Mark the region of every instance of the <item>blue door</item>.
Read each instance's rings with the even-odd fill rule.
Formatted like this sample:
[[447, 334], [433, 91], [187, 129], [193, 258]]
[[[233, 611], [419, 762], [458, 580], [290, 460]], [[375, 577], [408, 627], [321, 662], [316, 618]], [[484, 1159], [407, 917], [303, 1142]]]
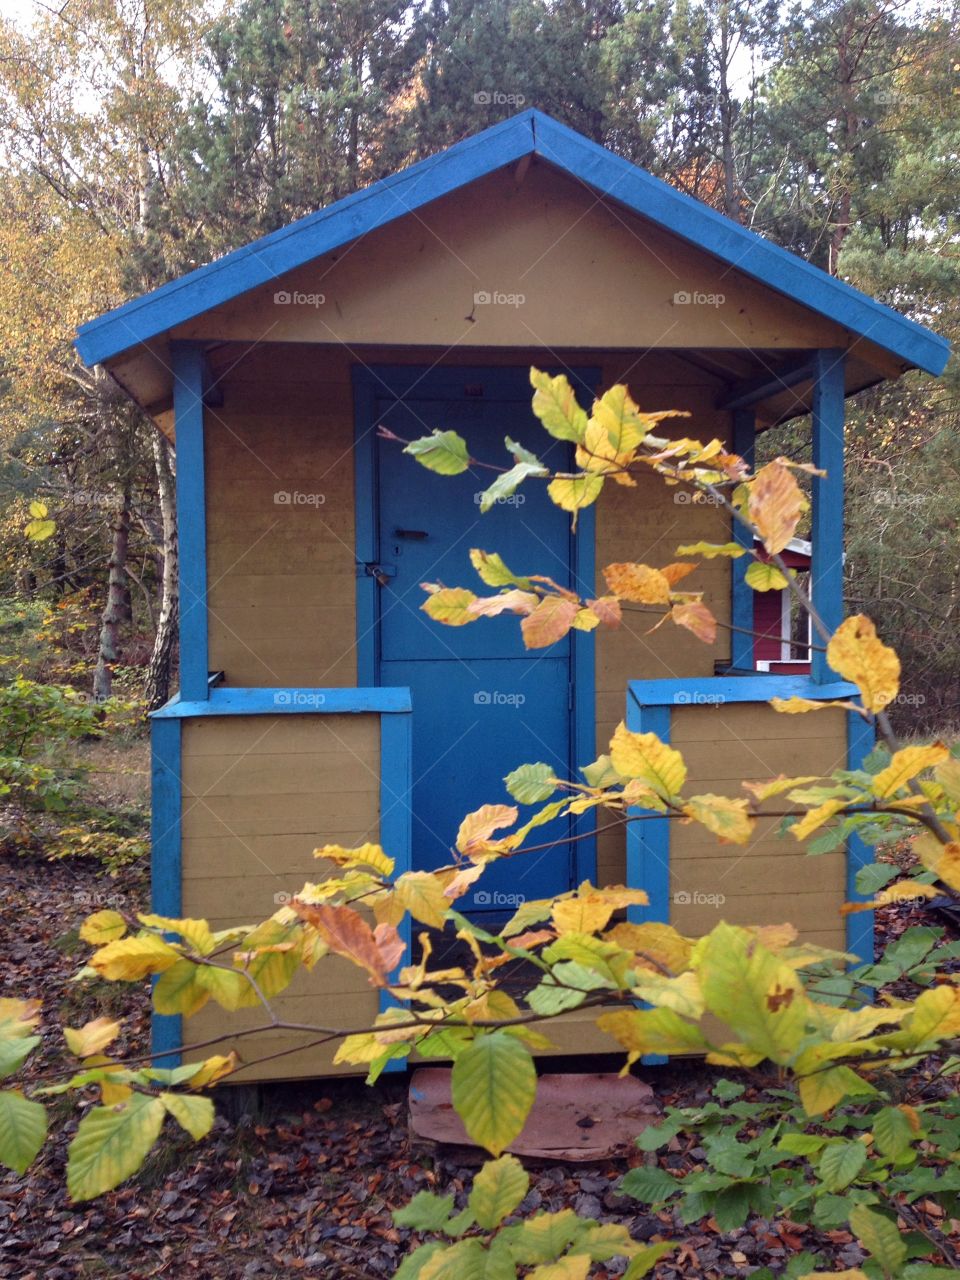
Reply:
[[[481, 620], [458, 629], [437, 624], [422, 612], [424, 581], [487, 592], [468, 560], [471, 547], [498, 552], [516, 573], [543, 573], [564, 585], [574, 585], [574, 545], [568, 516], [550, 502], [542, 482], [528, 482], [516, 497], [481, 515], [478, 496], [495, 474], [477, 467], [455, 477], [437, 476], [403, 453], [401, 445], [377, 439], [376, 466], [379, 583], [376, 612], [379, 684], [410, 686], [413, 706], [413, 855], [415, 868], [426, 869], [449, 863], [462, 817], [485, 803], [510, 802], [502, 778], [524, 762], [545, 761], [562, 777], [572, 776], [573, 641], [570, 636], [546, 650], [526, 651], [516, 615]], [[450, 370], [422, 376], [405, 395], [374, 394], [373, 421], [410, 440], [437, 428], [457, 430], [467, 441], [472, 457], [506, 464], [505, 435], [536, 451], [553, 470], [570, 467], [569, 445], [549, 438], [532, 415], [525, 370], [473, 371], [468, 380]], [[565, 892], [572, 884], [574, 849], [570, 842], [494, 864], [459, 905], [471, 914], [504, 914], [523, 901]], [[563, 840], [573, 831], [567, 818], [541, 827], [527, 843]]]

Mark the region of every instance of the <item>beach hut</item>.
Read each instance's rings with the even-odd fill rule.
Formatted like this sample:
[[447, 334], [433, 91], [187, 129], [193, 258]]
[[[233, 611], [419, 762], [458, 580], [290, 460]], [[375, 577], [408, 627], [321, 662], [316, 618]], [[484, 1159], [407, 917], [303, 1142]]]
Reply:
[[[739, 561], [705, 560], [689, 580], [728, 629], [714, 649], [675, 628], [578, 631], [546, 651], [525, 653], [512, 617], [456, 630], [435, 626], [421, 611], [421, 581], [470, 582], [469, 548], [497, 551], [518, 571], [544, 572], [588, 595], [599, 567], [617, 560], [669, 561], [679, 542], [730, 539], [729, 522], [717, 506], [684, 503], [657, 479], [605, 494], [571, 532], [567, 517], [528, 484], [522, 505], [503, 503], [482, 515], [475, 499], [485, 477], [434, 477], [377, 432], [381, 424], [404, 438], [441, 426], [462, 432], [475, 455], [501, 458], [504, 435], [541, 448], [545, 439], [530, 413], [529, 367], [566, 371], [586, 406], [596, 391], [624, 380], [642, 409], [684, 408], [683, 434], [720, 437], [749, 458], [758, 431], [809, 411], [815, 462], [828, 473], [813, 483], [811, 586], [818, 611], [831, 627], [842, 619], [844, 397], [913, 368], [940, 374], [949, 352], [942, 338], [752, 233], [539, 112], [526, 111], [98, 318], [80, 329], [77, 346], [87, 364], [101, 364], [175, 444], [182, 597], [180, 693], [153, 717], [153, 899], [158, 913], [207, 917], [219, 926], [262, 919], [316, 871], [315, 846], [379, 840], [404, 868], [445, 862], [463, 813], [504, 797], [502, 777], [520, 763], [545, 759], [566, 776], [605, 749], [616, 722], [658, 733], [684, 750], [697, 790], [738, 791], [740, 779], [820, 772], [859, 759], [871, 744], [863, 722], [835, 709], [786, 721], [765, 704], [772, 695], [829, 698], [844, 691], [815, 649], [808, 675], [756, 672], [753, 599]], [[862, 849], [808, 860], [769, 820], [748, 847], [721, 846], [706, 830], [657, 820], [610, 828], [494, 870], [462, 905], [481, 920], [588, 879], [646, 888], [653, 918], [695, 935], [718, 922], [794, 922], [812, 941], [868, 953], [870, 915], [840, 916]], [[280, 1002], [285, 1018], [361, 1027], [378, 1005], [360, 970], [334, 958], [299, 978]], [[261, 1077], [329, 1074], [332, 1049], [297, 1048], [293, 1033], [263, 1034], [256, 1053], [286, 1053], [257, 1069]], [[611, 1051], [615, 1045], [574, 1013], [551, 1031], [562, 1052]], [[208, 1007], [189, 1023], [190, 1040], [202, 1040], [254, 1018]], [[178, 1019], [156, 1019], [157, 1049], [179, 1043]]]

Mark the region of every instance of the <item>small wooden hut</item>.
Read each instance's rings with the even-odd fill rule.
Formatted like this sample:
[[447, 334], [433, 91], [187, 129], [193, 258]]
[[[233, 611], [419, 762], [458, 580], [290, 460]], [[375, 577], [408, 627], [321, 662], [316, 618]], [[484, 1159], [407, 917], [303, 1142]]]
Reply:
[[[473, 495], [486, 484], [471, 474], [441, 481], [376, 435], [380, 423], [405, 436], [447, 426], [464, 433], [475, 455], [500, 454], [503, 436], [544, 443], [530, 412], [529, 366], [566, 370], [586, 405], [597, 390], [625, 380], [642, 408], [690, 410], [684, 433], [720, 437], [749, 458], [757, 431], [811, 412], [814, 461], [828, 473], [813, 484], [811, 587], [818, 611], [830, 625], [842, 619], [844, 397], [913, 368], [940, 374], [949, 352], [942, 338], [706, 207], [537, 111], [524, 112], [84, 325], [77, 340], [84, 361], [102, 364], [176, 446], [182, 600], [180, 693], [153, 718], [153, 894], [158, 913], [207, 917], [219, 926], [262, 919], [316, 870], [316, 845], [380, 840], [403, 868], [445, 861], [463, 813], [503, 796], [502, 777], [521, 762], [548, 759], [564, 775], [597, 756], [620, 719], [681, 746], [699, 790], [732, 791], [743, 777], [820, 773], [869, 749], [861, 722], [836, 711], [784, 721], [765, 705], [772, 695], [833, 698], [841, 687], [815, 650], [810, 675], [757, 674], [751, 634], [754, 604], [739, 562], [705, 561], [694, 576], [715, 615], [738, 628], [719, 652], [676, 630], [576, 632], [544, 653], [524, 653], [513, 618], [453, 631], [433, 625], [420, 610], [422, 581], [467, 582], [470, 546], [499, 551], [517, 569], [544, 572], [588, 595], [596, 569], [611, 561], [669, 558], [680, 541], [729, 539], [729, 523], [716, 507], [680, 504], [659, 481], [608, 493], [572, 534], [565, 516], [527, 485], [523, 507], [502, 504], [482, 517]], [[695, 935], [718, 922], [794, 921], [815, 942], [866, 953], [871, 941], [869, 915], [839, 916], [862, 850], [807, 861], [795, 843], [777, 839], [771, 819], [747, 848], [721, 846], [704, 829], [652, 821], [610, 830], [494, 871], [467, 907], [480, 916], [590, 880], [644, 886], [651, 896], [647, 914]], [[357, 1027], [369, 1022], [378, 1002], [359, 970], [335, 958], [300, 976], [281, 1003], [286, 1017]], [[263, 1075], [321, 1075], [333, 1070], [329, 1050], [304, 1049], [260, 1068]], [[562, 1051], [611, 1050], [614, 1044], [572, 1014], [553, 1031]], [[244, 1021], [207, 1007], [190, 1024], [195, 1041]], [[179, 1043], [178, 1019], [156, 1019], [157, 1049]], [[257, 1045], [257, 1054], [294, 1047], [292, 1034], [276, 1032]]]

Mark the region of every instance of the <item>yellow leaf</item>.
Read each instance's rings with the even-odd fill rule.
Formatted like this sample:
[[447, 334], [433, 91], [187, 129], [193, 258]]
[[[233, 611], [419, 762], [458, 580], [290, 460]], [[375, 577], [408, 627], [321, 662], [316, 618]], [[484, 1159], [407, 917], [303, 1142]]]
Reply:
[[735, 542], [730, 542], [722, 544], [714, 544], [703, 541], [692, 544], [687, 544], [677, 548], [677, 554], [695, 556], [702, 556], [707, 559], [712, 559], [718, 557], [724, 557], [735, 559], [747, 554], [747, 548]]
[[207, 955], [214, 950], [216, 943], [208, 924], [205, 920], [187, 919], [179, 919], [150, 914], [138, 915], [140, 922], [146, 926], [177, 934], [195, 951], [202, 955]]
[[465, 817], [460, 826], [457, 837], [456, 847], [459, 852], [469, 856], [476, 851], [482, 852], [483, 847], [494, 831], [515, 823], [520, 813], [516, 806], [499, 805], [485, 805]]
[[832, 669], [845, 679], [857, 685], [865, 708], [872, 712], [880, 711], [893, 701], [899, 691], [900, 661], [894, 650], [887, 646], [878, 638], [873, 622], [864, 615], [854, 615], [843, 622], [829, 642], [827, 649], [827, 660]]
[[385, 854], [380, 845], [372, 843], [366, 843], [359, 847], [347, 849], [339, 845], [327, 845], [314, 850], [313, 857], [324, 859], [344, 868], [369, 867], [384, 876], [392, 875], [396, 861]]
[[934, 773], [935, 779], [943, 789], [945, 794], [954, 806], [960, 806], [960, 759], [950, 757], [935, 768]]
[[625, 923], [616, 924], [604, 937], [635, 953], [640, 963], [652, 968], [660, 967], [676, 975], [689, 966], [693, 944], [670, 925], [657, 922], [648, 922], [643, 924]]
[[684, 807], [684, 813], [689, 817], [720, 837], [722, 843], [744, 844], [748, 842], [755, 826], [755, 820], [748, 812], [749, 800], [737, 799], [708, 793], [690, 798]]
[[215, 1119], [213, 1102], [207, 1098], [161, 1091], [159, 1097], [167, 1112], [174, 1117], [181, 1127], [197, 1141], [208, 1135]]
[[773, 590], [782, 590], [788, 587], [788, 580], [777, 566], [767, 561], [755, 560], [747, 568], [745, 578], [746, 584], [752, 589], [761, 593]]
[[70, 1050], [75, 1056], [83, 1058], [99, 1052], [116, 1038], [120, 1030], [120, 1023], [105, 1017], [100, 1017], [86, 1023], [81, 1029], [63, 1028], [64, 1037]]
[[618, 597], [635, 603], [648, 604], [669, 604], [671, 592], [671, 584], [667, 577], [659, 570], [643, 563], [615, 563], [605, 567], [603, 571], [609, 590]]
[[433, 928], [443, 929], [445, 915], [450, 906], [450, 900], [445, 894], [443, 882], [433, 874], [425, 871], [403, 873], [396, 881], [394, 891], [396, 899], [416, 920]]
[[838, 708], [850, 711], [861, 712], [861, 708], [853, 703], [840, 700], [814, 700], [796, 696], [785, 699], [774, 697], [769, 700], [769, 705], [776, 711], [783, 714], [798, 714], [832, 708]]
[[898, 902], [913, 901], [923, 898], [930, 899], [939, 896], [940, 891], [934, 886], [921, 883], [915, 880], [903, 880], [888, 886], [880, 891], [869, 902], [851, 902], [843, 904], [840, 910], [843, 915], [853, 914]]
[[126, 933], [126, 922], [120, 914], [114, 911], [105, 910], [93, 914], [85, 919], [79, 930], [80, 938], [94, 946], [99, 946], [120, 938]]
[[[421, 606], [421, 610], [434, 620], [450, 626], [461, 626], [477, 621], [477, 615], [471, 612], [469, 606], [477, 600], [475, 593], [463, 588], [440, 588], [432, 591]], [[428, 590], [427, 584], [422, 584]]]
[[794, 536], [801, 516], [809, 504], [791, 471], [778, 461], [773, 461], [760, 469], [749, 485], [748, 514], [769, 554], [777, 554], [784, 550]]
[[819, 780], [817, 776], [786, 777], [785, 775], [780, 775], [776, 778], [761, 782], [751, 782], [745, 781], [741, 784], [743, 788], [751, 793], [758, 804], [795, 787], [802, 786]]
[[644, 1054], [684, 1054], [705, 1052], [707, 1045], [698, 1027], [668, 1008], [658, 1008], [650, 1010], [621, 1010], [603, 1014], [597, 1018], [597, 1026], [628, 1050], [628, 1065]]
[[613, 913], [615, 907], [601, 898], [582, 897], [579, 896], [558, 901], [555, 905], [552, 918], [558, 933], [593, 933], [605, 928]]
[[622, 778], [638, 778], [648, 783], [657, 793], [665, 798], [674, 796], [680, 792], [686, 780], [687, 772], [681, 753], [663, 742], [653, 733], [636, 733], [627, 729], [622, 721], [615, 732], [610, 744], [610, 753], [613, 766]]
[[111, 981], [136, 981], [152, 974], [164, 972], [181, 958], [181, 953], [161, 939], [153, 935], [143, 935], [111, 941], [93, 954], [89, 964], [104, 978]]
[[235, 1052], [231, 1051], [228, 1055], [214, 1055], [203, 1061], [198, 1072], [189, 1079], [189, 1089], [194, 1090], [206, 1087], [224, 1078], [236, 1070], [240, 1064], [240, 1060]]
[[842, 798], [835, 798], [827, 800], [811, 809], [798, 821], [791, 826], [790, 830], [796, 839], [803, 840], [819, 828], [832, 817], [847, 807], [849, 800]]
[[46, 518], [48, 514], [48, 508], [46, 504], [40, 501], [32, 501], [29, 505], [29, 513], [34, 519], [41, 520]]
[[890, 763], [873, 778], [871, 789], [876, 798], [884, 799], [892, 796], [909, 782], [926, 769], [943, 762], [949, 757], [948, 749], [941, 742], [925, 746], [911, 746], [905, 747], [894, 753]]
[[592, 474], [572, 477], [556, 477], [547, 487], [548, 494], [555, 505], [566, 511], [576, 514], [581, 509], [590, 505], [596, 501], [602, 490], [605, 478], [601, 475]]

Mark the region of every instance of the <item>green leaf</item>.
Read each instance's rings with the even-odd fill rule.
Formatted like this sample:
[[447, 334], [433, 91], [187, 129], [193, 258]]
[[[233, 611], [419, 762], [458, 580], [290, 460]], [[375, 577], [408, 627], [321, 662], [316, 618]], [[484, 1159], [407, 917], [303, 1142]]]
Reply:
[[661, 1202], [682, 1188], [678, 1180], [666, 1171], [657, 1167], [648, 1167], [642, 1166], [629, 1171], [624, 1177], [619, 1188], [621, 1193], [635, 1198], [648, 1205]]
[[209, 1098], [196, 1095], [165, 1093], [160, 1093], [160, 1100], [169, 1114], [173, 1116], [183, 1129], [187, 1131], [194, 1139], [199, 1140], [206, 1136], [212, 1127], [215, 1117], [214, 1104]]
[[479, 505], [481, 513], [487, 513], [497, 502], [505, 500], [512, 496], [523, 481], [532, 476], [545, 476], [549, 473], [541, 465], [518, 461], [510, 470], [499, 475], [494, 481], [480, 496]]
[[742, 1182], [721, 1190], [717, 1195], [714, 1202], [714, 1216], [721, 1232], [736, 1230], [744, 1225], [750, 1212], [752, 1188], [750, 1184]]
[[504, 1218], [515, 1211], [527, 1193], [529, 1186], [529, 1177], [518, 1160], [513, 1155], [506, 1155], [495, 1161], [487, 1162], [475, 1177], [468, 1203], [470, 1210], [479, 1226], [490, 1230], [500, 1225]]
[[402, 452], [413, 456], [424, 467], [439, 474], [450, 476], [460, 474], [468, 469], [470, 460], [469, 453], [465, 440], [454, 431], [446, 431], [434, 430], [430, 436], [422, 437], [409, 443]]
[[907, 1115], [897, 1107], [886, 1107], [877, 1113], [873, 1126], [873, 1132], [879, 1150], [890, 1159], [898, 1160], [910, 1150], [914, 1141], [919, 1135], [915, 1134]]
[[713, 1095], [722, 1101], [729, 1101], [741, 1097], [745, 1091], [745, 1086], [737, 1082], [726, 1079], [721, 1079], [713, 1086]]
[[468, 1238], [435, 1253], [419, 1273], [421, 1280], [516, 1280], [516, 1269], [506, 1247], [497, 1241], [488, 1250], [478, 1238]]
[[540, 459], [529, 450], [508, 436], [504, 440], [505, 445], [508, 450], [518, 462], [525, 462], [531, 465], [542, 468], [546, 471]]
[[678, 1247], [676, 1243], [666, 1242], [659, 1242], [641, 1248], [634, 1256], [621, 1280], [640, 1280], [649, 1273], [659, 1260]]
[[855, 879], [855, 887], [859, 893], [865, 896], [872, 896], [900, 874], [900, 868], [896, 865], [881, 864], [873, 863], [862, 867], [857, 871]]
[[520, 1224], [506, 1228], [500, 1234], [500, 1238], [505, 1241], [514, 1260], [521, 1265], [538, 1265], [554, 1261], [577, 1239], [583, 1229], [583, 1221], [569, 1208], [555, 1213], [542, 1213]]
[[508, 793], [518, 802], [524, 804], [533, 804], [542, 802], [550, 798], [556, 790], [558, 782], [553, 769], [550, 765], [540, 762], [520, 766], [507, 775], [504, 779]]
[[827, 1190], [834, 1192], [842, 1191], [853, 1181], [862, 1168], [867, 1158], [867, 1149], [863, 1143], [856, 1141], [850, 1141], [829, 1145], [821, 1155], [818, 1172]]
[[788, 581], [779, 568], [771, 562], [766, 561], [754, 560], [748, 567], [745, 574], [745, 583], [757, 592], [766, 592], [772, 590], [784, 590], [788, 585]]
[[42, 1104], [26, 1099], [19, 1091], [2, 1091], [0, 1095], [0, 1163], [20, 1174], [24, 1173], [36, 1156], [44, 1142], [47, 1130], [47, 1112]]
[[604, 479], [603, 475], [590, 475], [584, 474], [570, 477], [557, 477], [547, 487], [549, 496], [555, 505], [566, 511], [576, 513], [581, 509], [594, 503], [603, 489]]
[[794, 1132], [785, 1134], [777, 1144], [777, 1149], [795, 1155], [806, 1156], [820, 1151], [829, 1141], [828, 1137], [812, 1134]]
[[498, 587], [514, 586], [522, 590], [529, 590], [531, 586], [530, 578], [517, 576], [508, 568], [500, 555], [473, 548], [469, 554], [471, 563], [483, 582], [489, 586]]
[[88, 1200], [114, 1188], [138, 1170], [159, 1136], [165, 1113], [164, 1105], [159, 1098], [151, 1098], [138, 1093], [117, 1106], [92, 1108], [83, 1118], [68, 1150], [67, 1183], [69, 1195], [74, 1202]]
[[452, 1069], [452, 1102], [472, 1140], [498, 1156], [522, 1131], [536, 1094], [536, 1071], [530, 1053], [518, 1039], [500, 1030], [477, 1037], [457, 1058]]
[[431, 1241], [420, 1246], [405, 1258], [395, 1275], [394, 1280], [420, 1280], [424, 1269], [429, 1261], [448, 1247], [441, 1241]]
[[447, 1222], [453, 1208], [455, 1196], [451, 1194], [441, 1197], [427, 1191], [422, 1191], [417, 1193], [407, 1205], [393, 1211], [393, 1219], [396, 1225], [407, 1227], [419, 1232], [436, 1232]]
[[41, 1041], [41, 1036], [25, 1036], [8, 1039], [0, 1037], [0, 1078], [5, 1077], [19, 1070], [30, 1053]]
[[887, 1277], [899, 1277], [907, 1255], [907, 1248], [895, 1223], [863, 1205], [856, 1205], [851, 1210], [849, 1216], [850, 1227], [864, 1246], [873, 1256]]
[[566, 376], [562, 374], [552, 377], [547, 373], [531, 368], [530, 381], [535, 390], [532, 403], [533, 411], [549, 434], [555, 438], [579, 443], [583, 441], [587, 426], [587, 413], [578, 405], [574, 392]]

